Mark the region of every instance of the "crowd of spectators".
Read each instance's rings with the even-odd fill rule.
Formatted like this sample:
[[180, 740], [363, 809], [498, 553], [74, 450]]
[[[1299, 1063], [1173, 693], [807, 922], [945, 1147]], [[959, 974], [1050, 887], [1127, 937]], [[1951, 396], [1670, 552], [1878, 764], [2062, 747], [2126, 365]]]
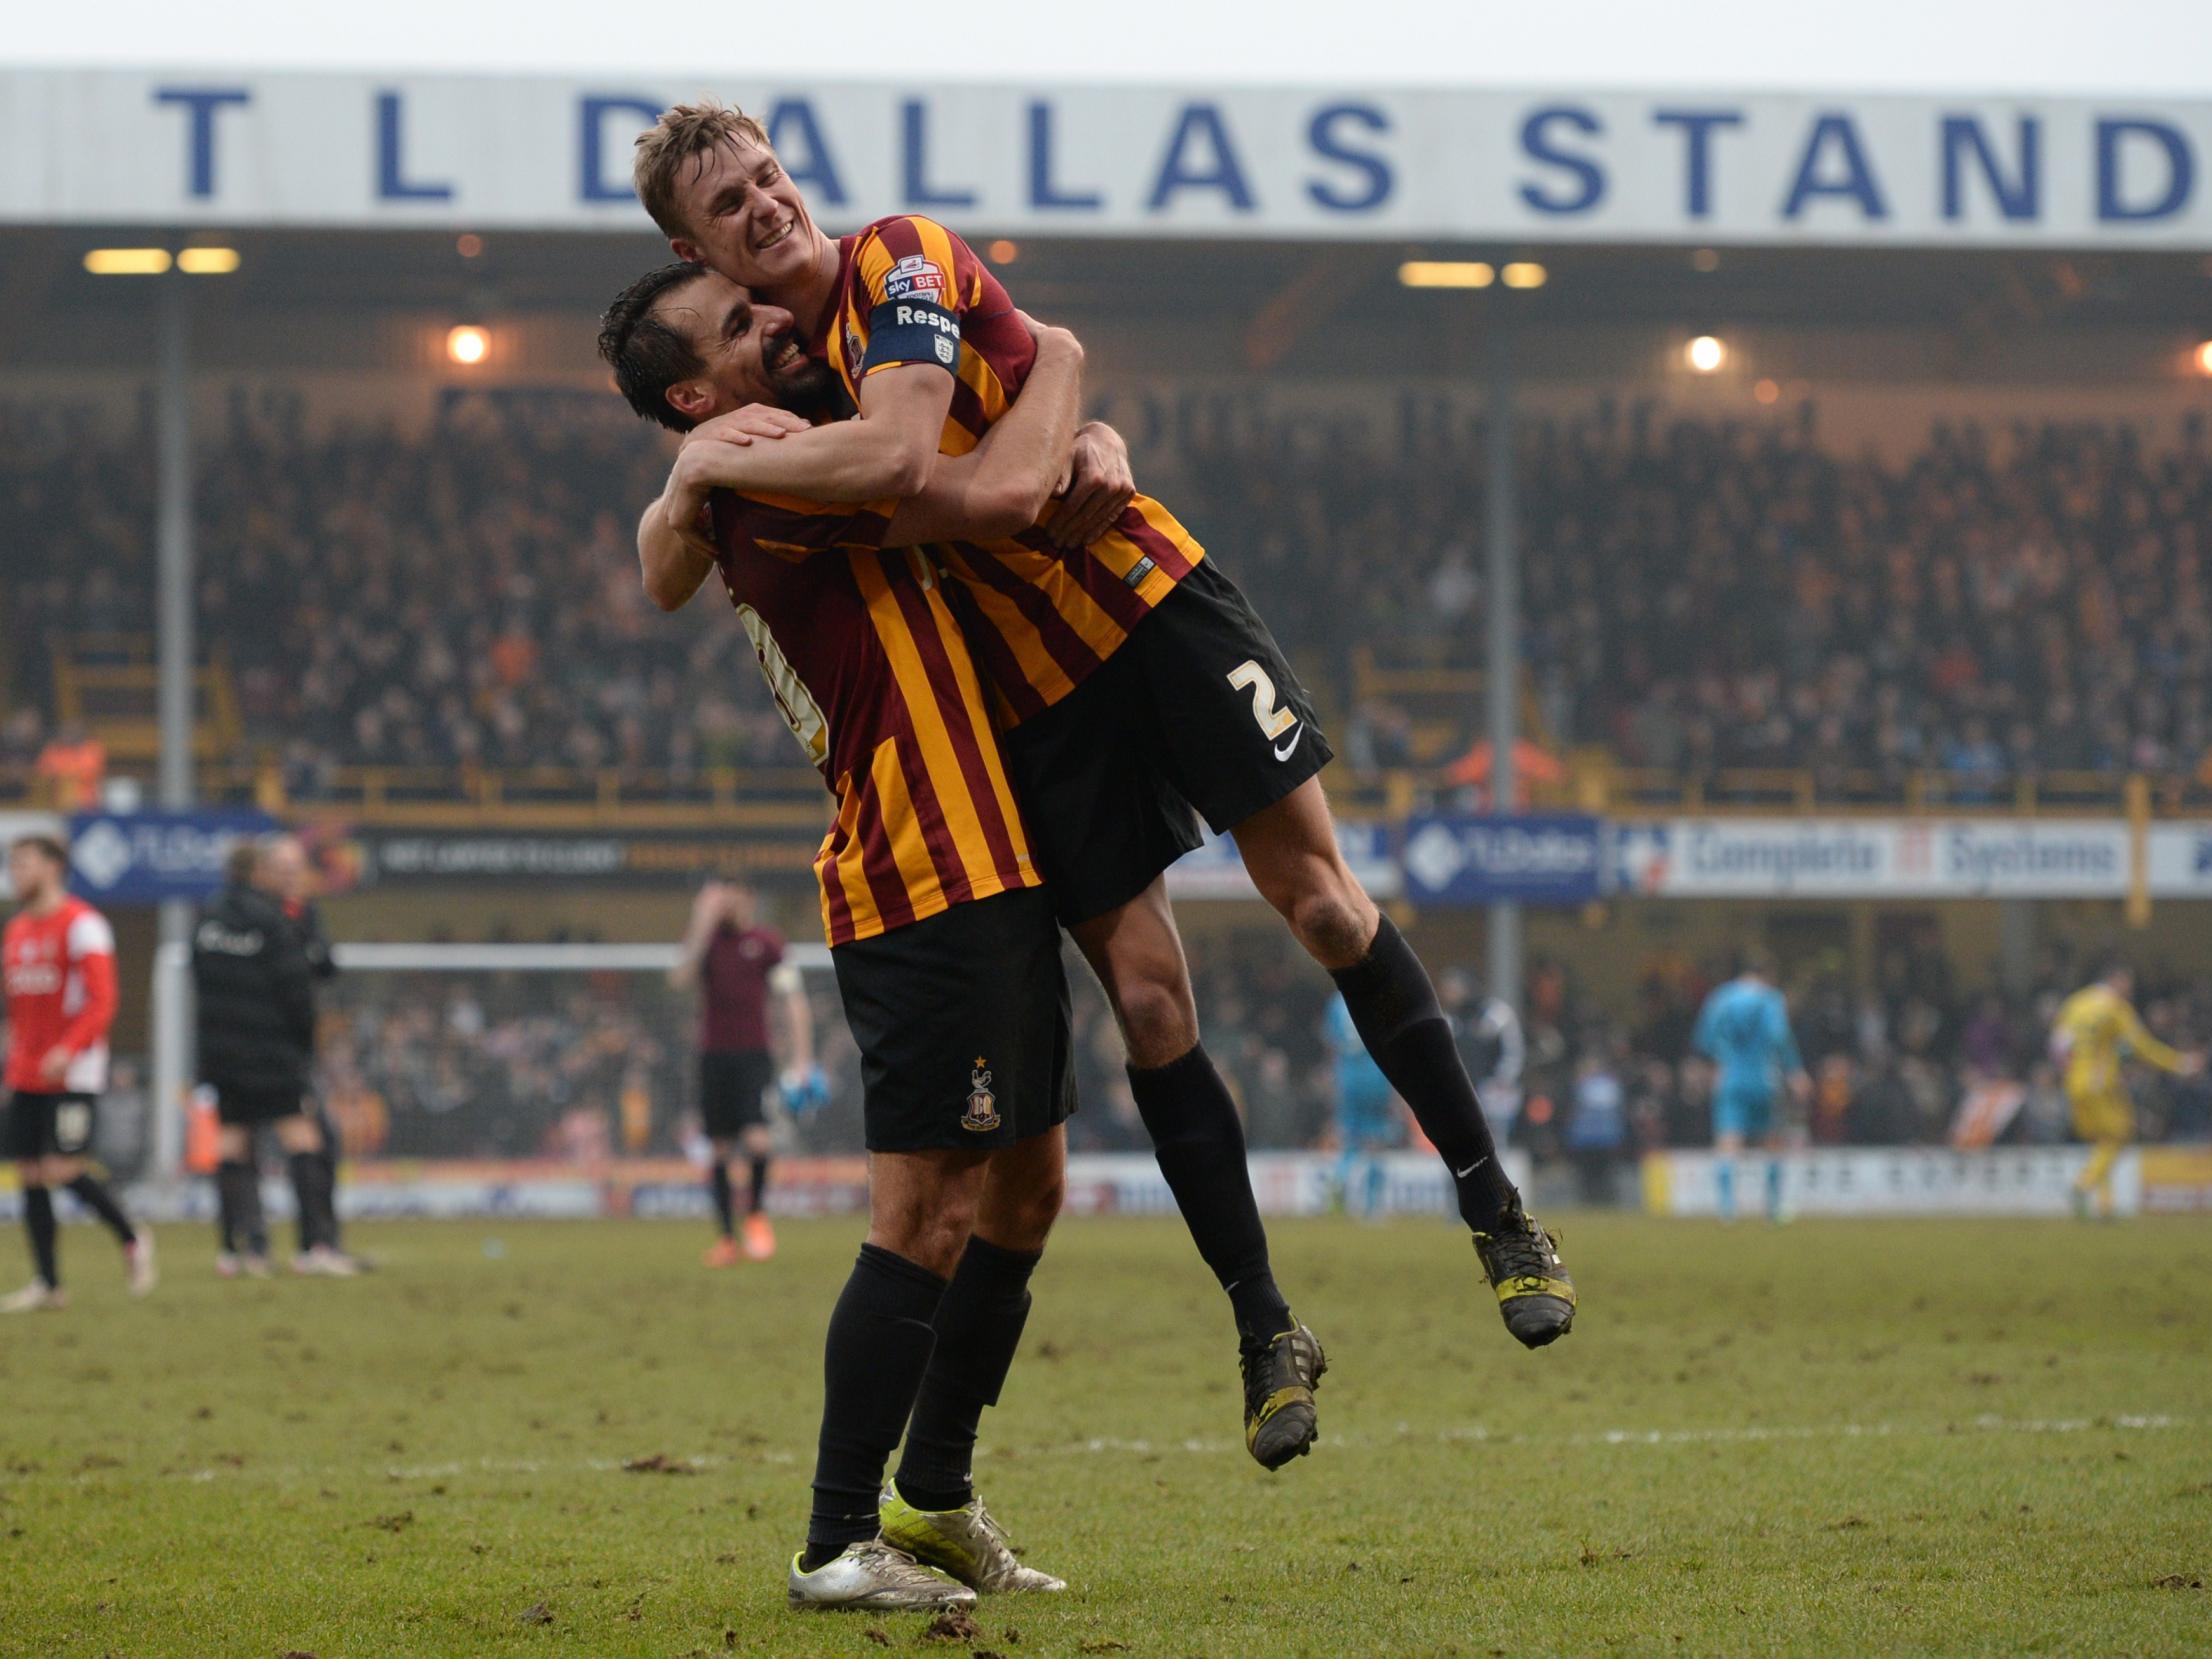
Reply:
[[[1607, 745], [1628, 764], [1689, 778], [1733, 768], [1811, 769], [1830, 795], [1894, 791], [1906, 773], [1943, 773], [1955, 798], [1992, 797], [2019, 777], [2082, 769], [2195, 774], [2212, 748], [2212, 454], [2201, 423], [2158, 445], [2125, 425], [1938, 425], [1906, 464], [1823, 448], [1814, 418], [1753, 424], [1673, 419], [1653, 405], [1602, 406], [1580, 417], [1531, 421], [1522, 459], [1527, 657], [1554, 740]], [[334, 764], [612, 769], [641, 779], [795, 758], [737, 631], [708, 603], [671, 622], [643, 600], [632, 559], [632, 517], [663, 477], [664, 444], [604, 395], [457, 396], [419, 433], [368, 420], [316, 429], [282, 398], [239, 396], [202, 437], [198, 482], [200, 628], [235, 674], [250, 754], [278, 754], [294, 791], [309, 798]], [[1474, 455], [1336, 456], [1323, 468], [1250, 447], [1184, 454], [1163, 487], [1317, 680], [1342, 694], [1356, 644], [1438, 663], [1477, 661], [1483, 630], [1481, 469]], [[150, 630], [152, 487], [144, 439], [53, 408], [0, 407], [0, 602], [18, 639]], [[0, 724], [0, 763], [31, 764], [53, 740], [42, 653], [19, 652], [9, 666], [19, 697]], [[1404, 713], [1385, 705], [1352, 710], [1347, 749], [1381, 764], [1403, 757]]]

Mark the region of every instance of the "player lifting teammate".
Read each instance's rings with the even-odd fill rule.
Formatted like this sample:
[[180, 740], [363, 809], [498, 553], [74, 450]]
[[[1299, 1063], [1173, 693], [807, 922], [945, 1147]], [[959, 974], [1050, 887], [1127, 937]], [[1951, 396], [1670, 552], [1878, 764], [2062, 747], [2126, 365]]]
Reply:
[[19, 907], [0, 936], [8, 1021], [5, 1079], [10, 1095], [0, 1133], [6, 1154], [16, 1165], [35, 1276], [24, 1288], [0, 1301], [0, 1313], [58, 1310], [67, 1304], [59, 1276], [53, 1189], [65, 1188], [103, 1221], [122, 1244], [134, 1296], [150, 1292], [156, 1279], [152, 1234], [135, 1228], [105, 1185], [88, 1170], [98, 1096], [107, 1083], [108, 1035], [117, 1005], [113, 932], [101, 913], [66, 891], [67, 854], [57, 839], [35, 834], [16, 839], [9, 850], [9, 875]]
[[[1331, 753], [1295, 675], [1241, 594], [1166, 509], [1139, 495], [1106, 521], [1044, 522], [1000, 544], [936, 549], [974, 653], [991, 677], [1008, 749], [1065, 922], [1102, 980], [1126, 1036], [1135, 1098], [1188, 1224], [1237, 1306], [1251, 1391], [1276, 1378], [1310, 1387], [1320, 1356], [1265, 1275], [1265, 1240], [1251, 1201], [1235, 1107], [1199, 1040], [1196, 1010], [1160, 873], [1197, 841], [1196, 816], [1235, 836], [1252, 880], [1335, 982], [1367, 1047], [1451, 1169], [1480, 1260], [1511, 1333], [1535, 1347], [1567, 1332], [1575, 1293], [1549, 1234], [1526, 1215], [1497, 1152], [1425, 968], [1343, 862], [1317, 775]], [[864, 418], [751, 448], [750, 482], [832, 500], [909, 492], [927, 480], [938, 453], [964, 454], [1020, 397], [1031, 351], [1003, 288], [959, 238], [927, 218], [888, 218], [839, 243], [821, 233], [755, 120], [710, 103], [669, 109], [639, 143], [634, 172], [641, 199], [680, 257], [706, 265], [802, 318], [809, 349], [833, 367]]]
[[[815, 862], [833, 967], [861, 1059], [870, 1178], [869, 1234], [831, 1318], [825, 1353], [825, 1397], [807, 1542], [786, 1575], [792, 1607], [913, 1608], [968, 1603], [977, 1591], [1060, 1590], [1061, 1581], [1021, 1564], [972, 1488], [972, 1453], [982, 1410], [998, 1399], [1031, 1304], [1027, 1286], [1064, 1193], [1065, 1118], [1073, 1109], [1069, 1007], [1053, 917], [972, 664], [939, 586], [909, 543], [1031, 518], [1063, 465], [1074, 423], [1080, 354], [1070, 335], [1044, 332], [1035, 405], [916, 500], [843, 510], [709, 489], [679, 463], [668, 503], [655, 503], [640, 548], [649, 590], [672, 609], [717, 570], [791, 731], [829, 785], [837, 810]], [[830, 390], [819, 370], [789, 346], [793, 320], [711, 273], [679, 265], [651, 273], [615, 300], [599, 344], [632, 408], [678, 431], [751, 402], [806, 404]], [[882, 1468], [903, 1430], [906, 1444], [894, 1481], [881, 1487]], [[869, 550], [810, 559], [828, 546]]]

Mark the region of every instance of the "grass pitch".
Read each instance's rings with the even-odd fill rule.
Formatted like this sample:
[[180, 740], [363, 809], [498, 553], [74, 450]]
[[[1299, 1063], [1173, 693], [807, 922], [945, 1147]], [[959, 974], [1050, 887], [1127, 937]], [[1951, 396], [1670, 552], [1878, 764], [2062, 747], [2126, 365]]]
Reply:
[[[2190, 1653], [2211, 1648], [2212, 1474], [2212, 1226], [2181, 1220], [2098, 1227], [2012, 1222], [1804, 1223], [1779, 1231], [1595, 1216], [1567, 1221], [1584, 1312], [1569, 1340], [1532, 1356], [1504, 1337], [1463, 1236], [1439, 1224], [1280, 1223], [1278, 1274], [1331, 1352], [1316, 1454], [1270, 1477], [1245, 1458], [1227, 1309], [1172, 1223], [1069, 1222], [1045, 1262], [1022, 1362], [986, 1427], [981, 1489], [1031, 1556], [1076, 1586], [1065, 1597], [983, 1603], [976, 1637], [935, 1651], [1021, 1655], [2044, 1652]], [[698, 1269], [699, 1229], [675, 1224], [430, 1224], [356, 1229], [385, 1270], [359, 1282], [218, 1283], [204, 1232], [165, 1236], [167, 1282], [151, 1303], [127, 1303], [105, 1236], [76, 1226], [63, 1239], [75, 1308], [0, 1326], [0, 1650], [11, 1655], [865, 1654], [922, 1644], [923, 1619], [786, 1613], [781, 1574], [804, 1522], [824, 1320], [860, 1233], [850, 1220], [785, 1226], [778, 1260], [716, 1275]]]

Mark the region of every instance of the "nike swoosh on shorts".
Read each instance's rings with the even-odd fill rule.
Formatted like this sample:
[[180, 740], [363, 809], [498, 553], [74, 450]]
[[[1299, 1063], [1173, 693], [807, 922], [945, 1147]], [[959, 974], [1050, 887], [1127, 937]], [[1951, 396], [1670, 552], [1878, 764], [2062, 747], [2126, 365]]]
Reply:
[[1286, 761], [1295, 750], [1302, 739], [1304, 728], [1301, 724], [1286, 744], [1273, 749], [1274, 756], [1279, 762]]

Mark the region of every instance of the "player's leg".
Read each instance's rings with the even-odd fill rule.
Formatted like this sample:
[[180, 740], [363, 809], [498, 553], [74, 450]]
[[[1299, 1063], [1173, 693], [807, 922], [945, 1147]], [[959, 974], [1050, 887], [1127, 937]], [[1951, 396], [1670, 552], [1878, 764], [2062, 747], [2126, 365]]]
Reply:
[[[223, 1238], [239, 1250], [237, 1266], [253, 1277], [267, 1275], [268, 1243], [254, 1143], [255, 1117], [251, 1115], [251, 1103], [239, 1097], [218, 1097], [219, 1116], [217, 1186]], [[219, 1269], [230, 1270], [219, 1260]]]
[[717, 1236], [703, 1258], [708, 1267], [727, 1268], [740, 1260], [729, 1166], [741, 1129], [739, 1057], [731, 1053], [701, 1052], [699, 1070], [702, 1129], [709, 1142], [709, 1161], [705, 1182]]
[[2089, 1091], [2069, 1099], [2075, 1132], [2092, 1146], [2091, 1154], [2074, 1182], [2074, 1208], [2080, 1217], [2107, 1216], [2113, 1213], [2112, 1174], [2120, 1154], [2132, 1134], [2132, 1103], [2113, 1091]]
[[335, 1251], [343, 1253], [341, 1224], [334, 1197], [339, 1187], [340, 1165], [343, 1149], [337, 1126], [324, 1101], [318, 1096], [313, 1099], [312, 1116], [321, 1138], [323, 1161], [325, 1165], [324, 1183], [331, 1198], [325, 1220], [329, 1245]]
[[[59, 1309], [67, 1304], [59, 1280], [56, 1222], [51, 1190], [46, 1181], [42, 1156], [19, 1154], [15, 1165], [34, 1276], [23, 1288], [0, 1300], [0, 1312], [14, 1313]], [[9, 1106], [11, 1150], [27, 1145], [31, 1138], [27, 1129], [20, 1139], [14, 1132], [19, 1122], [41, 1111], [38, 1097], [18, 1094]]]
[[1050, 1592], [1065, 1589], [1064, 1581], [1023, 1564], [973, 1488], [973, 1455], [983, 1410], [997, 1404], [1031, 1309], [1030, 1282], [1065, 1194], [1065, 1130], [1059, 1125], [994, 1154], [986, 1174], [974, 1227], [936, 1315], [936, 1344], [911, 1418], [896, 1475], [883, 1494], [880, 1516], [884, 1538], [983, 1593]]
[[287, 1173], [295, 1198], [300, 1251], [294, 1261], [294, 1272], [318, 1276], [351, 1277], [356, 1270], [331, 1245], [333, 1195], [329, 1183], [329, 1166], [319, 1125], [304, 1110], [298, 1107], [274, 1119], [271, 1128], [286, 1156]]
[[904, 1556], [881, 1547], [879, 1509], [885, 1464], [908, 1423], [934, 1346], [936, 1313], [972, 1226], [988, 1154], [947, 1149], [870, 1154], [870, 1231], [831, 1315], [824, 1351], [824, 1402], [806, 1543], [788, 1575], [787, 1599], [794, 1608], [841, 1606], [885, 1608], [955, 1605], [972, 1600], [973, 1592], [936, 1578]]
[[1716, 1094], [1714, 1102], [1714, 1131], [1716, 1208], [1719, 1220], [1732, 1223], [1736, 1214], [1736, 1169], [1745, 1144], [1745, 1132], [1733, 1122], [1733, 1107], [1724, 1108], [1722, 1096]]
[[124, 1252], [134, 1295], [144, 1295], [153, 1288], [155, 1275], [150, 1234], [142, 1238], [107, 1185], [92, 1172], [88, 1161], [94, 1138], [96, 1100], [90, 1095], [65, 1095], [56, 1098], [48, 1152], [42, 1163], [48, 1191], [66, 1190], [110, 1231]]
[[765, 1207], [773, 1149], [772, 1132], [764, 1121], [746, 1125], [739, 1140], [748, 1162], [748, 1197], [744, 1231], [746, 1255], [755, 1260], [766, 1260], [773, 1256], [775, 1249], [774, 1231]]
[[1786, 1219], [1784, 1204], [1784, 1144], [1780, 1136], [1770, 1132], [1762, 1137], [1763, 1155], [1762, 1161], [1765, 1186], [1765, 1213], [1769, 1224], [1777, 1224]]

